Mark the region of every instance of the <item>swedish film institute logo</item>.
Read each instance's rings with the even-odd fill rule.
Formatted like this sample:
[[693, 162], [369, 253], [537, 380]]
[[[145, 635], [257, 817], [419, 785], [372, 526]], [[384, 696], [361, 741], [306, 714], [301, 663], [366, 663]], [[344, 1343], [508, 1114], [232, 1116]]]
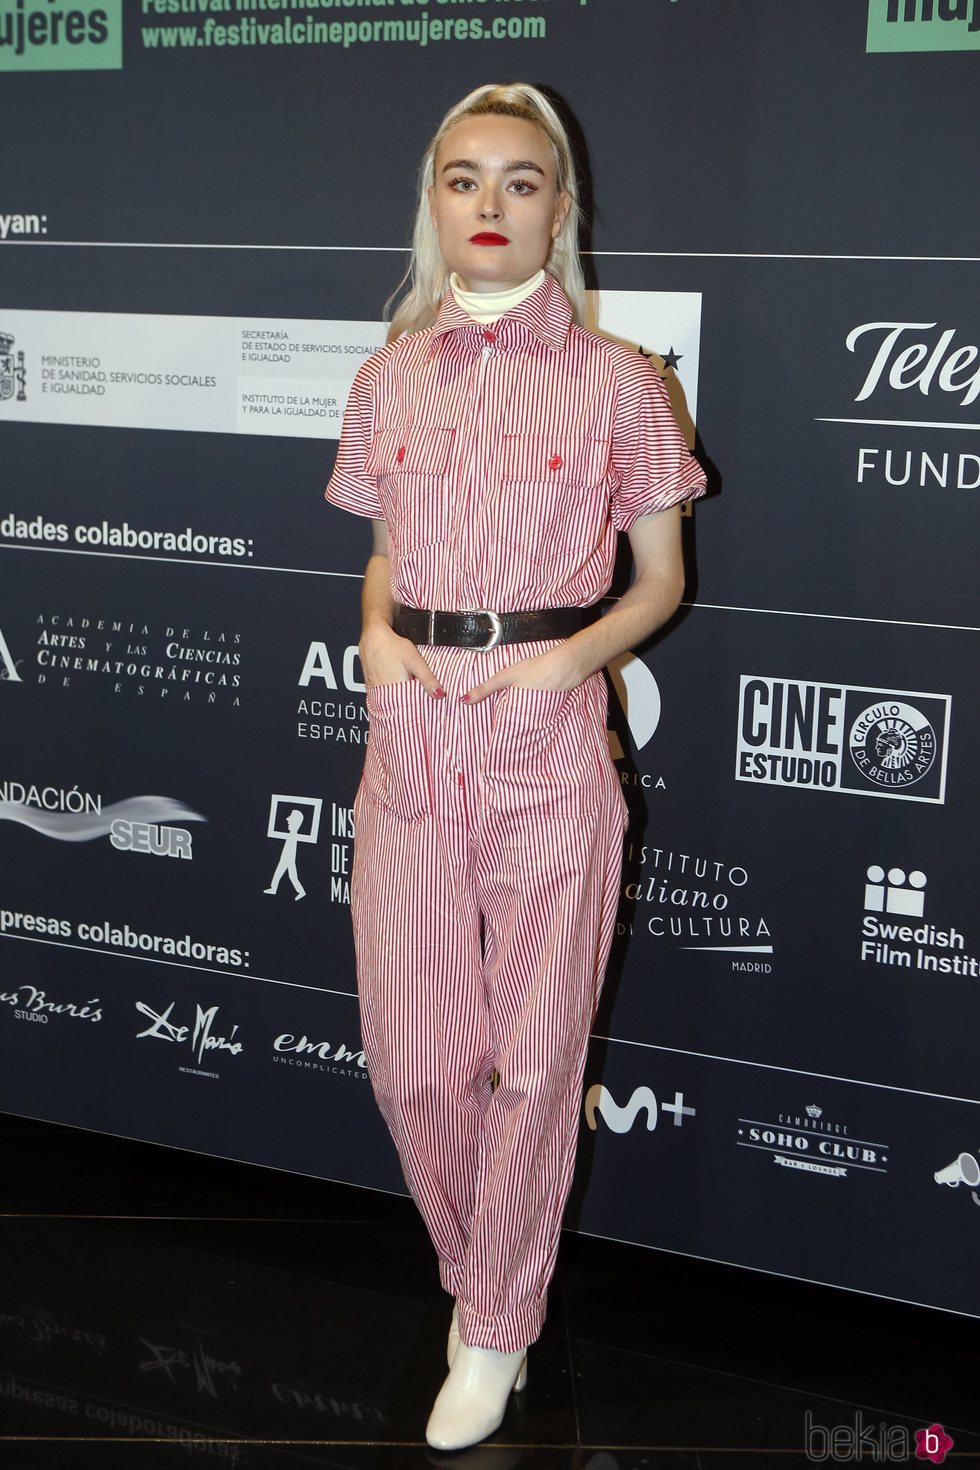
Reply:
[[924, 971], [939, 975], [980, 976], [980, 959], [966, 951], [967, 936], [954, 925], [947, 927], [931, 921], [927, 913], [927, 875], [919, 869], [890, 868], [874, 863], [867, 868], [865, 877], [860, 956], [862, 962], [894, 968]]
[[944, 800], [951, 696], [817, 683], [758, 676], [741, 677], [736, 760], [736, 780], [943, 804]]
[[15, 399], [19, 402], [26, 402], [26, 379], [25, 356], [23, 350], [14, 351], [16, 338], [11, 334], [0, 330], [0, 403]]

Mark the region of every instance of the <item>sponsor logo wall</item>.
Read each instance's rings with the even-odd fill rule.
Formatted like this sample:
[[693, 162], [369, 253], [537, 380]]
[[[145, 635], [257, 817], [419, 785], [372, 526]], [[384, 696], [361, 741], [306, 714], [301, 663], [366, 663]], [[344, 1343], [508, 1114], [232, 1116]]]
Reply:
[[[588, 142], [587, 188], [598, 204], [587, 257], [590, 323], [663, 362], [674, 401], [711, 473], [711, 494], [683, 520], [691, 581], [672, 629], [610, 663], [609, 744], [630, 810], [620, 911], [583, 1086], [579, 1161], [567, 1227], [980, 1316], [974, 1264], [980, 1200], [980, 1115], [974, 1051], [980, 1024], [976, 825], [978, 723], [975, 540], [980, 489], [980, 327], [975, 308], [976, 191], [967, 161], [980, 20], [973, 5], [905, 0], [736, 8], [717, 0], [551, 0], [547, 6], [310, 7], [285, 14], [82, 0], [0, 0], [0, 62], [9, 108], [29, 142], [7, 152], [0, 211], [0, 1108], [381, 1190], [406, 1191], [362, 1054], [349, 912], [354, 796], [369, 732], [357, 638], [369, 524], [326, 507], [322, 497], [353, 372], [384, 338], [379, 308], [403, 269], [414, 172], [437, 115], [467, 88], [499, 75], [543, 77], [566, 98]], [[772, 90], [738, 59], [761, 33], [786, 85]], [[622, 169], [622, 140], [653, 130], [640, 164]], [[812, 87], [812, 55], [824, 57], [836, 108]], [[383, 115], [363, 109], [364, 86], [393, 100]], [[705, 56], [732, 57], [704, 89]], [[625, 551], [610, 596], [630, 583]], [[652, 122], [649, 96], [671, 99]]]

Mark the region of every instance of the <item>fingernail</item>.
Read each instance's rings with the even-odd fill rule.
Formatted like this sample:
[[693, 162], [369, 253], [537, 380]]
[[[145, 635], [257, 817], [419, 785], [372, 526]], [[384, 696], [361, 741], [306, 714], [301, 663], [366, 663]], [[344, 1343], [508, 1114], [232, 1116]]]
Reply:
[[469, 701], [469, 692], [465, 692], [459, 697], [464, 701]]
[[437, 687], [435, 693], [436, 697], [440, 698], [445, 697], [446, 691], [441, 687]]

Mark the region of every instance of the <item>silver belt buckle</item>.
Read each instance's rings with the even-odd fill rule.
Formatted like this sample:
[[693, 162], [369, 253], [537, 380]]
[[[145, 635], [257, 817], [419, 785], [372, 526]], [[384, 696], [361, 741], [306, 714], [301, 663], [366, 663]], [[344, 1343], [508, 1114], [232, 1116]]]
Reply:
[[502, 636], [502, 624], [499, 616], [496, 611], [484, 608], [474, 609], [477, 613], [486, 615], [491, 621], [491, 633], [488, 642], [481, 646], [481, 651], [485, 651], [498, 645]]

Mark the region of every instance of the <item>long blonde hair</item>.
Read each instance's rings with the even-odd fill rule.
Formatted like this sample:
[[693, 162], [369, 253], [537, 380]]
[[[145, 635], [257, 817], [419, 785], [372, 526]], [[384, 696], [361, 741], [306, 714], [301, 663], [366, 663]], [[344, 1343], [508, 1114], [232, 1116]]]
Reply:
[[438, 147], [448, 131], [464, 118], [494, 115], [524, 119], [539, 128], [550, 143], [557, 171], [557, 193], [568, 195], [570, 206], [560, 234], [553, 240], [545, 266], [567, 293], [576, 322], [583, 324], [585, 313], [585, 284], [578, 251], [579, 230], [582, 216], [577, 175], [569, 135], [555, 107], [540, 90], [527, 83], [484, 84], [468, 94], [447, 112], [424, 154], [418, 173], [418, 200], [413, 232], [411, 256], [406, 271], [385, 304], [385, 320], [392, 305], [398, 303], [391, 318], [387, 341], [433, 324], [448, 283], [449, 272], [443, 260], [428, 203], [428, 189], [435, 183], [435, 160]]

